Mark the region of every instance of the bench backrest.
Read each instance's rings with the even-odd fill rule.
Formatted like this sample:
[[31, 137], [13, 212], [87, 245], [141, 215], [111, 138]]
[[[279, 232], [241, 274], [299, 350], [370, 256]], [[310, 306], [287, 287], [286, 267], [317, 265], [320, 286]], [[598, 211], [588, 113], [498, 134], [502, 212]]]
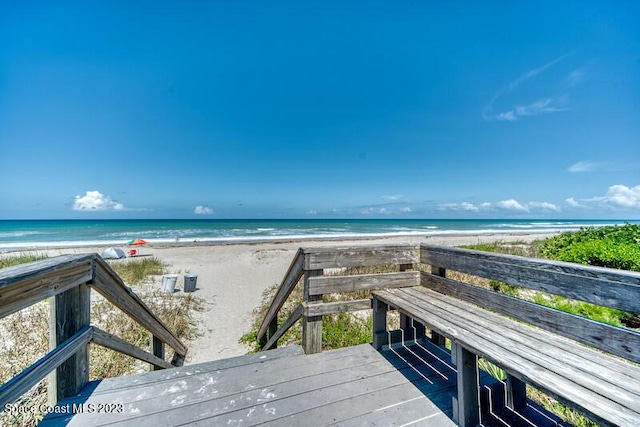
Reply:
[[634, 313], [640, 312], [640, 273], [561, 262], [528, 258], [473, 250], [427, 245], [421, 245], [420, 262], [432, 265], [432, 273], [422, 272], [421, 283], [430, 288], [534, 325], [640, 364], [640, 333], [634, 330], [610, 325], [547, 307], [525, 300], [444, 277], [447, 269], [469, 274], [559, 296]]

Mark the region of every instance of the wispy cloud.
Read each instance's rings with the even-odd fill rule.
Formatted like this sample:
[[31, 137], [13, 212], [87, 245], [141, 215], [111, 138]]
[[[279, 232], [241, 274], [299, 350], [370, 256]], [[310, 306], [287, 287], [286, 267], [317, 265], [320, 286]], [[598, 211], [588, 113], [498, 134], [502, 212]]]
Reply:
[[311, 210], [307, 211], [306, 215], [310, 216], [314, 216], [317, 215], [317, 211], [313, 209], [309, 209]]
[[213, 209], [211, 207], [202, 205], [197, 205], [194, 210], [194, 214], [201, 215], [211, 215], [215, 213]]
[[595, 170], [604, 163], [600, 163], [588, 161], [580, 161], [570, 166], [567, 170], [572, 173], [576, 173], [591, 172]]
[[124, 205], [116, 201], [96, 190], [92, 191], [86, 191], [83, 196], [77, 195], [75, 197], [72, 209], [79, 211], [122, 211], [127, 210]]
[[511, 82], [504, 88], [497, 92], [484, 107], [482, 115], [485, 120], [514, 121], [522, 117], [534, 116], [547, 113], [561, 112], [570, 110], [567, 105], [569, 99], [568, 96], [549, 96], [530, 102], [522, 104], [517, 104], [496, 113], [495, 105], [499, 99], [512, 93], [526, 82], [541, 74], [554, 65], [562, 61], [572, 53], [567, 53], [539, 67], [530, 70], [524, 73]]
[[527, 213], [533, 211], [546, 212], [552, 211], [555, 212], [561, 212], [560, 208], [554, 204], [547, 202], [530, 202], [523, 204], [514, 199], [507, 199], [496, 202], [485, 202], [478, 204], [473, 204], [468, 202], [440, 204], [438, 207], [439, 210], [443, 210], [466, 211], [472, 212], [493, 211], [498, 210]]
[[400, 194], [396, 194], [394, 195], [390, 195], [382, 196], [384, 199], [392, 201], [396, 201], [400, 199], [403, 196]]

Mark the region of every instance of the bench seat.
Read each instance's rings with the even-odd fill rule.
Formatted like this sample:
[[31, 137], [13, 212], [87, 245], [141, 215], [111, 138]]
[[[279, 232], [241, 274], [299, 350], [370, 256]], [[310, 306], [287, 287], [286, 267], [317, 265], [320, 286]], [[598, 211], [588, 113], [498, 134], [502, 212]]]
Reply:
[[481, 307], [421, 286], [374, 291], [374, 305], [381, 302], [416, 320], [470, 352], [498, 365], [510, 375], [541, 390], [571, 407], [586, 413], [599, 423], [628, 426], [640, 425], [640, 367], [617, 357], [588, 348], [580, 343], [489, 311]]

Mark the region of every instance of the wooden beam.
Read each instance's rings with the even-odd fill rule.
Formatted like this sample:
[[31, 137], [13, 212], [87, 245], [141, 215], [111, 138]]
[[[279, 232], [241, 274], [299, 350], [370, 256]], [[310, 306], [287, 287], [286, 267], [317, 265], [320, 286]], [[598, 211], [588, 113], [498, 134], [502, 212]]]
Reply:
[[556, 261], [542, 260], [456, 248], [423, 245], [421, 253], [421, 262], [511, 284], [612, 308], [633, 312], [637, 312], [640, 305], [640, 273]]
[[66, 360], [75, 354], [89, 343], [92, 335], [93, 331], [91, 326], [86, 326], [56, 348], [48, 353], [22, 372], [8, 381], [0, 387], [0, 408], [4, 408], [5, 404], [11, 403], [20, 397]]
[[293, 259], [286, 274], [285, 275], [271, 303], [258, 331], [257, 338], [259, 342], [262, 340], [274, 317], [276, 317], [279, 311], [303, 275], [304, 257], [303, 250], [299, 249]]
[[387, 314], [388, 308], [387, 304], [379, 300], [374, 296], [372, 300], [373, 316], [373, 347], [377, 350], [381, 350], [383, 345], [388, 344], [387, 331]]
[[[318, 353], [322, 351], [322, 315], [318, 316], [303, 316], [302, 331], [302, 345], [306, 354]], [[309, 278], [323, 275], [323, 270], [319, 269], [320, 270], [310, 270], [304, 272], [304, 278], [303, 301], [308, 303], [312, 303], [318, 301], [322, 301], [322, 295], [310, 295], [309, 290]]]
[[365, 290], [372, 290], [401, 287], [416, 286], [420, 284], [420, 272], [416, 271], [407, 271], [405, 272], [369, 274], [360, 275], [314, 277], [309, 279], [309, 295], [315, 295], [350, 292], [355, 292]]
[[309, 317], [314, 316], [319, 316], [344, 312], [367, 310], [371, 309], [371, 299], [367, 298], [368, 299], [363, 299], [348, 301], [340, 301], [325, 303], [304, 303], [304, 315]]
[[185, 346], [175, 335], [149, 308], [131, 289], [126, 286], [119, 277], [103, 259], [99, 258], [96, 261], [95, 279], [94, 288], [113, 304], [150, 332], [174, 349], [178, 356], [185, 357], [187, 350]]
[[93, 260], [98, 254], [86, 254], [82, 255], [66, 255], [6, 268], [0, 270], [0, 318], [4, 317], [52, 296], [59, 294], [80, 284], [89, 282], [92, 278], [92, 270]]
[[289, 317], [285, 322], [281, 328], [280, 328], [271, 336], [262, 349], [263, 350], [269, 350], [277, 347], [277, 342], [298, 320], [302, 317], [304, 310], [303, 304], [300, 304]]
[[[154, 335], [150, 333], [151, 353], [158, 358], [165, 361], [165, 349], [164, 342]], [[153, 371], [162, 369], [162, 368], [154, 364], [151, 365]]]
[[479, 390], [478, 388], [479, 384], [477, 364], [477, 356], [458, 343], [454, 342], [451, 347], [456, 347], [455, 354], [455, 364], [457, 371], [457, 401], [454, 401], [454, 414], [458, 414], [454, 420], [462, 427], [474, 427], [480, 424]]
[[512, 410], [521, 413], [526, 407], [526, 383], [517, 378], [510, 374], [507, 374], [506, 383], [506, 406]]
[[573, 314], [547, 307], [531, 302], [450, 279], [445, 278], [422, 272], [422, 279], [423, 285], [436, 291], [485, 308], [523, 321], [573, 340], [581, 342], [603, 351], [640, 363], [640, 332], [633, 330], [609, 325]]
[[92, 343], [94, 343], [119, 352], [142, 361], [148, 362], [158, 368], [173, 368], [174, 366], [170, 363], [162, 359], [155, 355], [145, 351], [134, 345], [120, 338], [98, 328], [94, 327], [92, 339]]
[[[90, 289], [87, 285], [82, 284], [57, 295], [50, 299], [49, 309], [50, 317], [50, 350], [54, 349], [90, 325]], [[49, 377], [48, 392], [48, 400], [52, 405], [63, 399], [77, 394], [89, 381], [89, 350], [87, 344], [77, 350], [77, 352], [61, 363]]]
[[304, 251], [307, 256], [308, 261], [305, 262], [305, 270], [311, 270], [333, 268], [355, 267], [366, 266], [390, 264], [413, 264], [419, 262], [419, 247], [416, 245], [385, 245], [377, 246], [367, 245], [369, 246], [353, 247], [309, 248], [305, 248]]

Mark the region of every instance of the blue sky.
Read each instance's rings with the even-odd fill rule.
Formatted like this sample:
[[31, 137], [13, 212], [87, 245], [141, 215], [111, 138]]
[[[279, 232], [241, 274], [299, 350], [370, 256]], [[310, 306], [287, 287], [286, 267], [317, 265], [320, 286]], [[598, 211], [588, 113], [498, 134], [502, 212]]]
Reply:
[[361, 218], [640, 218], [640, 2], [195, 2], [59, 2], [1, 2], [0, 16], [0, 218]]

